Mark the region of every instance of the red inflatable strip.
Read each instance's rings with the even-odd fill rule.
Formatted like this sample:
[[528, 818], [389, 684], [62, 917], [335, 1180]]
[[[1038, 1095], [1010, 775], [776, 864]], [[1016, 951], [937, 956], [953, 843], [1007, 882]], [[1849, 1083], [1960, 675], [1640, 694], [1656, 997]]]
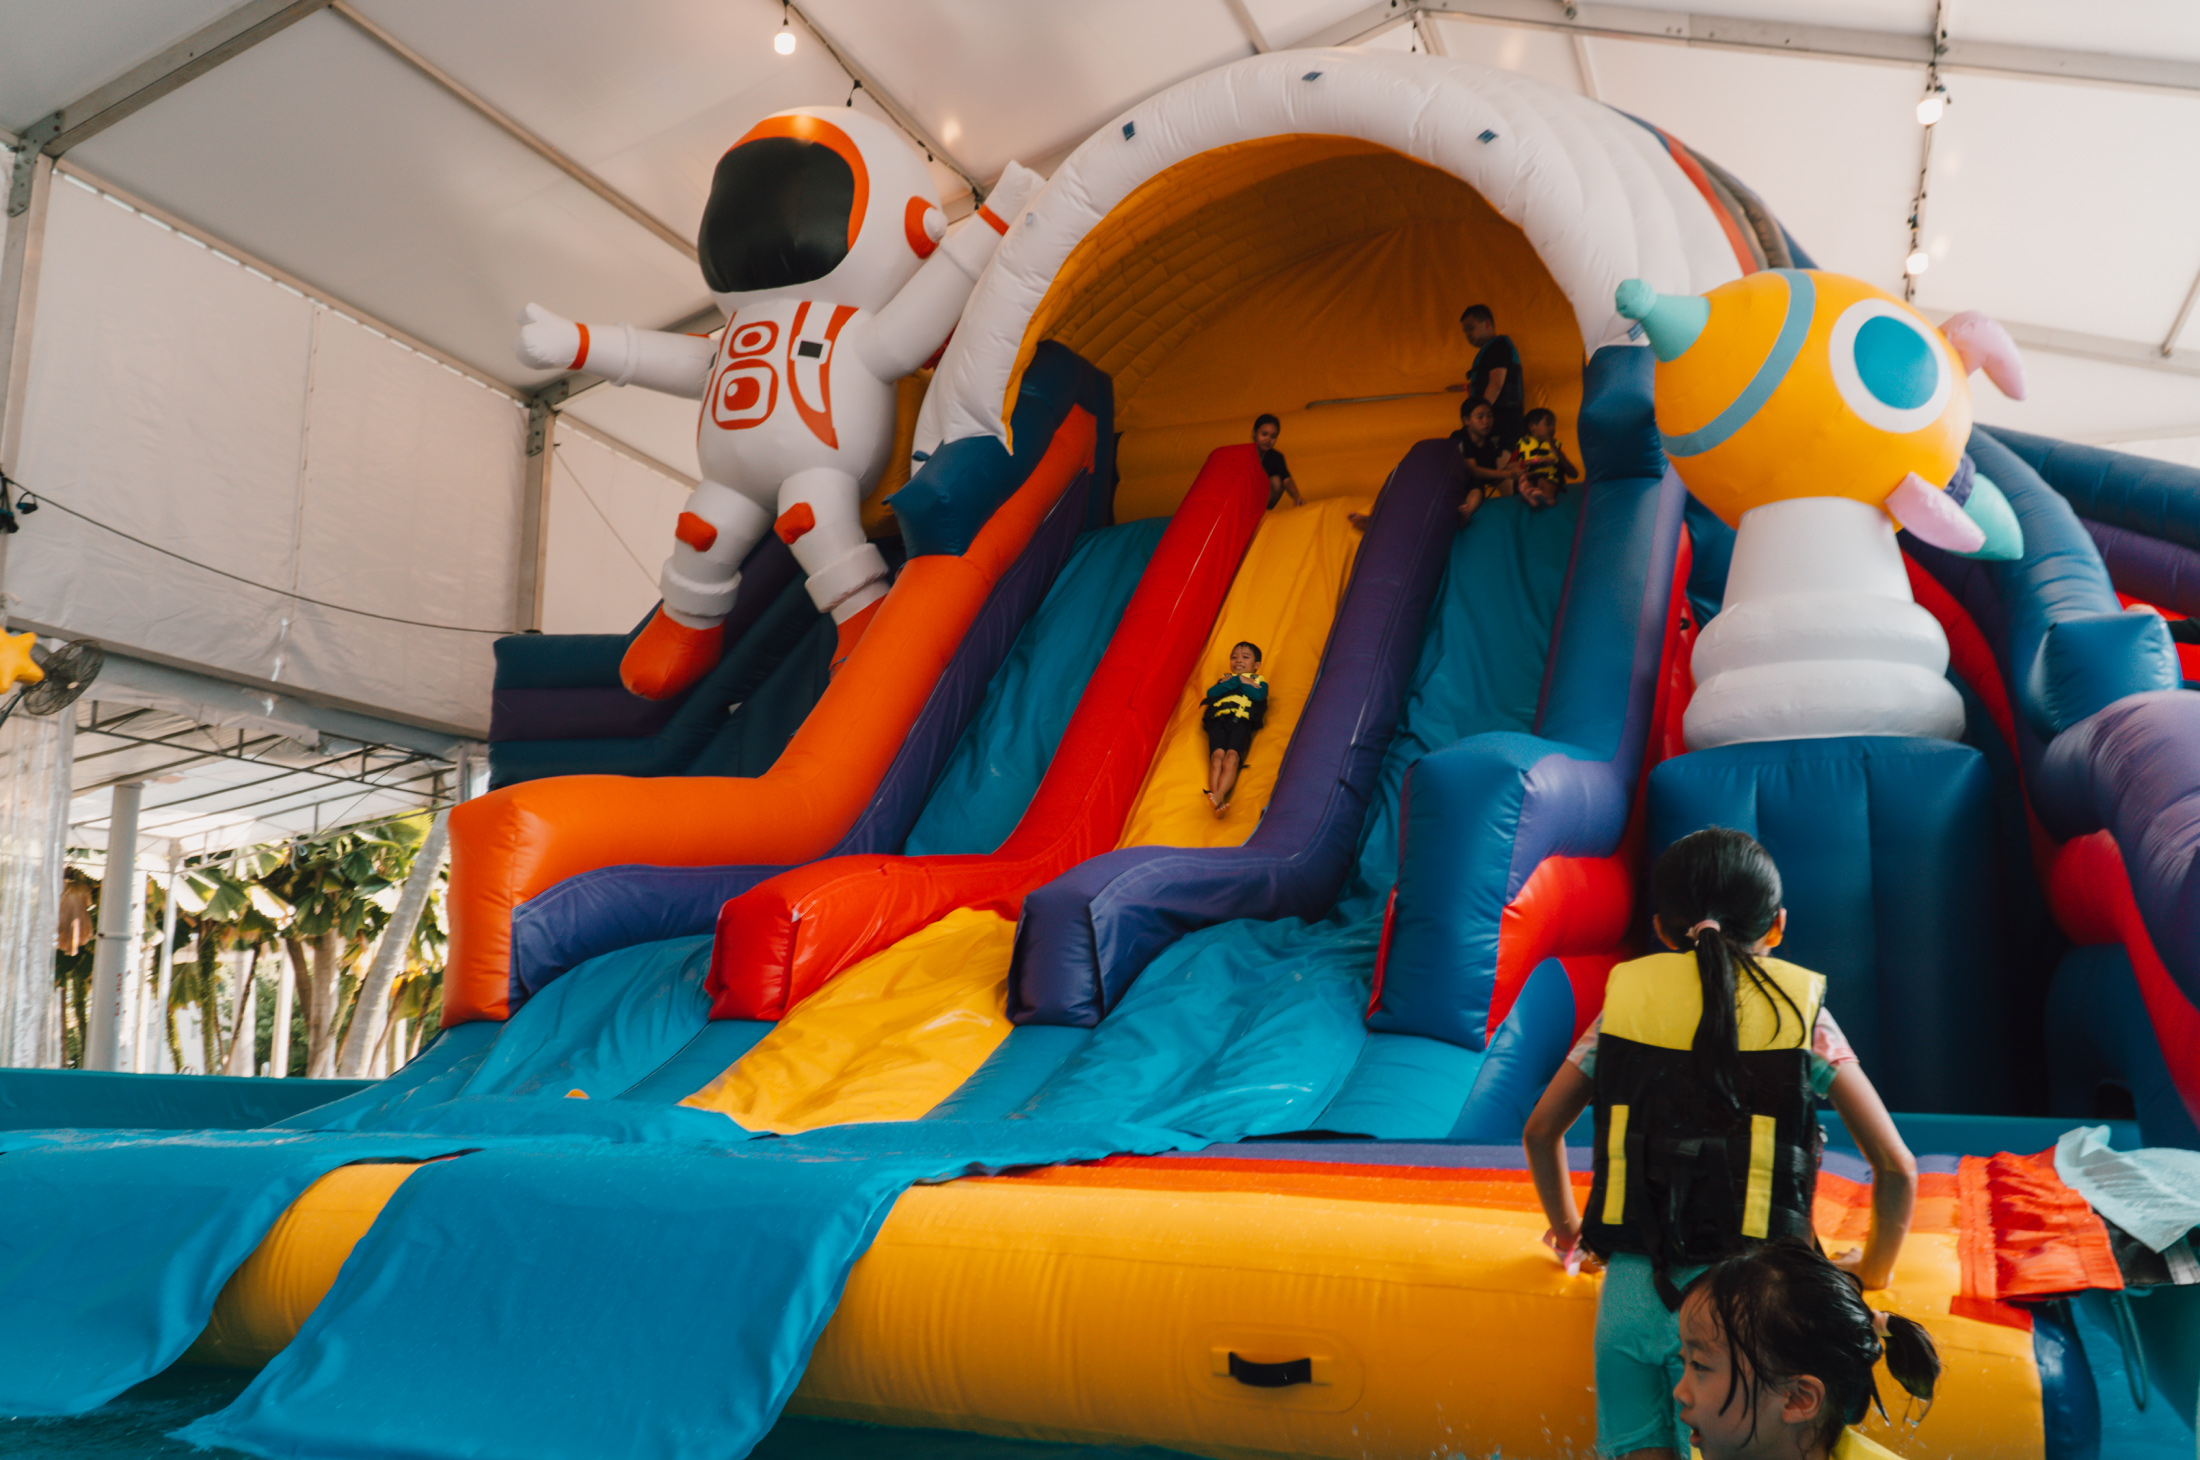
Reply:
[[2030, 1157], [2004, 1153], [1988, 1158], [1967, 1155], [1960, 1160], [1958, 1248], [1962, 1288], [1950, 1307], [1958, 1316], [2029, 1329], [2030, 1315], [2009, 1306], [2013, 1301], [2040, 1299], [2096, 1288], [2119, 1291], [2124, 1285], [2104, 1224], [2083, 1199], [2057, 1177], [2050, 1153]]
[[1024, 817], [1002, 846], [990, 855], [907, 857], [870, 855], [833, 858], [790, 870], [729, 901], [720, 913], [709, 981], [713, 1018], [776, 1019], [840, 972], [960, 907], [987, 907], [1015, 919], [1024, 894], [1114, 845], [1187, 676], [1191, 673], [1266, 507], [1267, 484], [1255, 447], [1243, 443], [1213, 452], [1163, 535]]
[[2188, 1112], [2200, 1123], [2200, 1014], [2168, 972], [2147, 930], [2130, 885], [2128, 873], [2112, 833], [2104, 830], [2063, 843], [2056, 852], [2046, 880], [2050, 905], [2063, 932], [2079, 945], [2120, 943], [2128, 953], [2141, 995], [2173, 1082]]
[[442, 1019], [445, 1025], [507, 1017], [512, 913], [517, 904], [572, 876], [609, 865], [782, 865], [820, 856], [833, 847], [860, 815], [988, 595], [1060, 496], [1093, 461], [1097, 427], [1090, 413], [1073, 408], [1025, 484], [995, 511], [964, 553], [910, 559], [845, 665], [772, 767], [761, 778], [568, 776], [521, 783], [460, 804], [451, 814], [450, 944]]

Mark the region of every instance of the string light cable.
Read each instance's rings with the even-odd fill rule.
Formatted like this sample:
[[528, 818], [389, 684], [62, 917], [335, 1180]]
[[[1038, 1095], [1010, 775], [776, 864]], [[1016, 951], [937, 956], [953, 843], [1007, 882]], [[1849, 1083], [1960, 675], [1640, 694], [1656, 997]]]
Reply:
[[14, 507], [8, 513], [0, 531], [11, 532], [19, 530], [18, 516], [38, 511], [41, 506], [50, 507], [88, 525], [176, 561], [254, 589], [313, 606], [385, 622], [440, 631], [504, 636], [512, 632], [509, 628], [489, 628], [433, 622], [386, 614], [320, 599], [289, 589], [280, 588], [208, 564], [150, 541], [77, 510], [44, 492], [34, 494], [20, 482], [0, 471], [0, 502], [4, 502], [11, 487], [16, 493]]

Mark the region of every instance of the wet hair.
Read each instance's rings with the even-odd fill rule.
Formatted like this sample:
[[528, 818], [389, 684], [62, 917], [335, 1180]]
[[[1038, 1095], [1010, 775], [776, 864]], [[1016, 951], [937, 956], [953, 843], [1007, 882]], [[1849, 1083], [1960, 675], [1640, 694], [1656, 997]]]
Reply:
[[1487, 304], [1474, 304], [1465, 308], [1461, 313], [1459, 319], [1462, 326], [1473, 320], [1479, 320], [1494, 325], [1494, 315], [1492, 309]]
[[1522, 419], [1524, 427], [1532, 427], [1540, 421], [1547, 421], [1556, 429], [1556, 419], [1555, 412], [1547, 408], [1538, 407], [1527, 411]]
[[[1668, 938], [1693, 950], [1701, 986], [1701, 1012], [1691, 1045], [1698, 1074], [1729, 1105], [1737, 1104], [1740, 1070], [1737, 998], [1739, 978], [1746, 977], [1772, 1005], [1778, 1030], [1784, 1004], [1804, 1027], [1803, 1012], [1747, 950], [1770, 932], [1781, 908], [1782, 884], [1776, 865], [1764, 847], [1742, 831], [1715, 826], [1689, 834], [1666, 848], [1651, 873], [1651, 891], [1658, 922]], [[1691, 932], [1710, 920], [1718, 925]]]
[[1250, 651], [1256, 663], [1262, 662], [1264, 656], [1259, 646], [1249, 641], [1241, 641], [1231, 647], [1233, 654], [1236, 649], [1242, 648]]
[[1280, 420], [1273, 414], [1264, 413], [1256, 417], [1252, 430], [1256, 434], [1265, 425], [1274, 425], [1280, 433]]
[[[1819, 1380], [1826, 1393], [1815, 1438], [1829, 1445], [1846, 1426], [1860, 1422], [1872, 1406], [1885, 1415], [1872, 1370], [1883, 1355], [1892, 1376], [1907, 1392], [1930, 1405], [1942, 1366], [1933, 1341], [1924, 1327], [1899, 1314], [1875, 1313], [1864, 1303], [1858, 1282], [1802, 1239], [1784, 1238], [1713, 1265], [1687, 1287], [1684, 1303], [1701, 1296], [1727, 1347], [1730, 1359], [1728, 1392], [1720, 1406], [1721, 1414], [1739, 1398], [1754, 1427], [1758, 1391], [1807, 1374]], [[1885, 1322], [1883, 1339], [1874, 1318]]]

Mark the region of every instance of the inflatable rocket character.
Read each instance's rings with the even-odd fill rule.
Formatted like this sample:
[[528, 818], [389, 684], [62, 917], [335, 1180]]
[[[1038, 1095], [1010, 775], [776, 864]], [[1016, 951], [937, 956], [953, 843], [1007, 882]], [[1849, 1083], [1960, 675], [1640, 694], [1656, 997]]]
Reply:
[[578, 324], [527, 305], [516, 347], [521, 360], [536, 367], [581, 370], [702, 400], [697, 442], [703, 479], [676, 522], [674, 546], [660, 577], [663, 604], [625, 654], [621, 678], [634, 694], [660, 700], [681, 693], [717, 663], [744, 556], [771, 529], [791, 545], [814, 603], [840, 625], [835, 665], [857, 641], [888, 587], [885, 559], [863, 536], [858, 505], [891, 453], [896, 381], [921, 366], [946, 340], [984, 267], [1039, 178], [1012, 161], [977, 218], [949, 236], [923, 160], [889, 127], [846, 108], [800, 108], [766, 117], [719, 160], [697, 241], [704, 279], [729, 322], [719, 340], [618, 326]]
[[1618, 312], [1641, 323], [1655, 356], [1655, 414], [1669, 460], [1692, 494], [1738, 532], [1723, 607], [1698, 638], [1691, 663], [1698, 684], [1682, 728], [1692, 750], [1743, 741], [1852, 735], [1960, 736], [1965, 721], [1960, 697], [1945, 678], [1949, 650], [1940, 626], [1912, 597], [1895, 531], [1966, 556], [2010, 561], [2022, 554], [2022, 534], [2006, 498], [1963, 452], [1973, 424], [1967, 374], [1980, 366], [2007, 396], [2023, 398], [2023, 367], [2005, 330], [1980, 314], [1959, 315], [1938, 330], [1910, 307], [1860, 280], [1816, 271], [1777, 269], [1753, 273], [1700, 296], [1661, 296], [1639, 279], [1619, 286]]

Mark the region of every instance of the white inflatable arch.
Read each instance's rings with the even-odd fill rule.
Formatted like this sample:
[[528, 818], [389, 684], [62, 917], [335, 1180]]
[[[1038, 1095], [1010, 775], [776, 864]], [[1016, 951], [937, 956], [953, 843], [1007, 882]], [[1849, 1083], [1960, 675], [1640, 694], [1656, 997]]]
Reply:
[[[1464, 288], [1512, 283], [1518, 311], [1533, 314], [1539, 288], [1547, 356], [1575, 352], [1568, 375], [1599, 346], [1641, 338], [1612, 305], [1616, 285], [1637, 276], [1668, 293], [1700, 293], [1739, 275], [1749, 264], [1700, 169], [1693, 179], [1651, 129], [1603, 105], [1516, 75], [1456, 60], [1397, 53], [1307, 51], [1259, 55], [1188, 80], [1131, 109], [1077, 148], [1022, 211], [974, 292], [920, 412], [915, 449], [982, 433], [1002, 437], [1023, 363], [1043, 338], [1057, 338], [1117, 376], [1119, 406], [1136, 395], [1162, 355], [1184, 348], [1227, 302], [1275, 277], [1279, 286], [1320, 293], [1338, 272], [1386, 268], [1396, 275], [1385, 310], [1433, 313], [1461, 370], [1466, 356], [1454, 322], [1467, 299], [1415, 295], [1419, 280], [1465, 248], [1485, 250]], [[1441, 215], [1454, 224], [1432, 254], [1365, 252], [1385, 229], [1408, 231]], [[1314, 305], [1285, 345], [1315, 360], [1353, 321], [1326, 318]], [[1338, 247], [1326, 274], [1279, 275], [1292, 258]], [[1424, 423], [1438, 406], [1456, 413], [1457, 397], [1421, 408]], [[1520, 319], [1499, 320], [1523, 344]]]

